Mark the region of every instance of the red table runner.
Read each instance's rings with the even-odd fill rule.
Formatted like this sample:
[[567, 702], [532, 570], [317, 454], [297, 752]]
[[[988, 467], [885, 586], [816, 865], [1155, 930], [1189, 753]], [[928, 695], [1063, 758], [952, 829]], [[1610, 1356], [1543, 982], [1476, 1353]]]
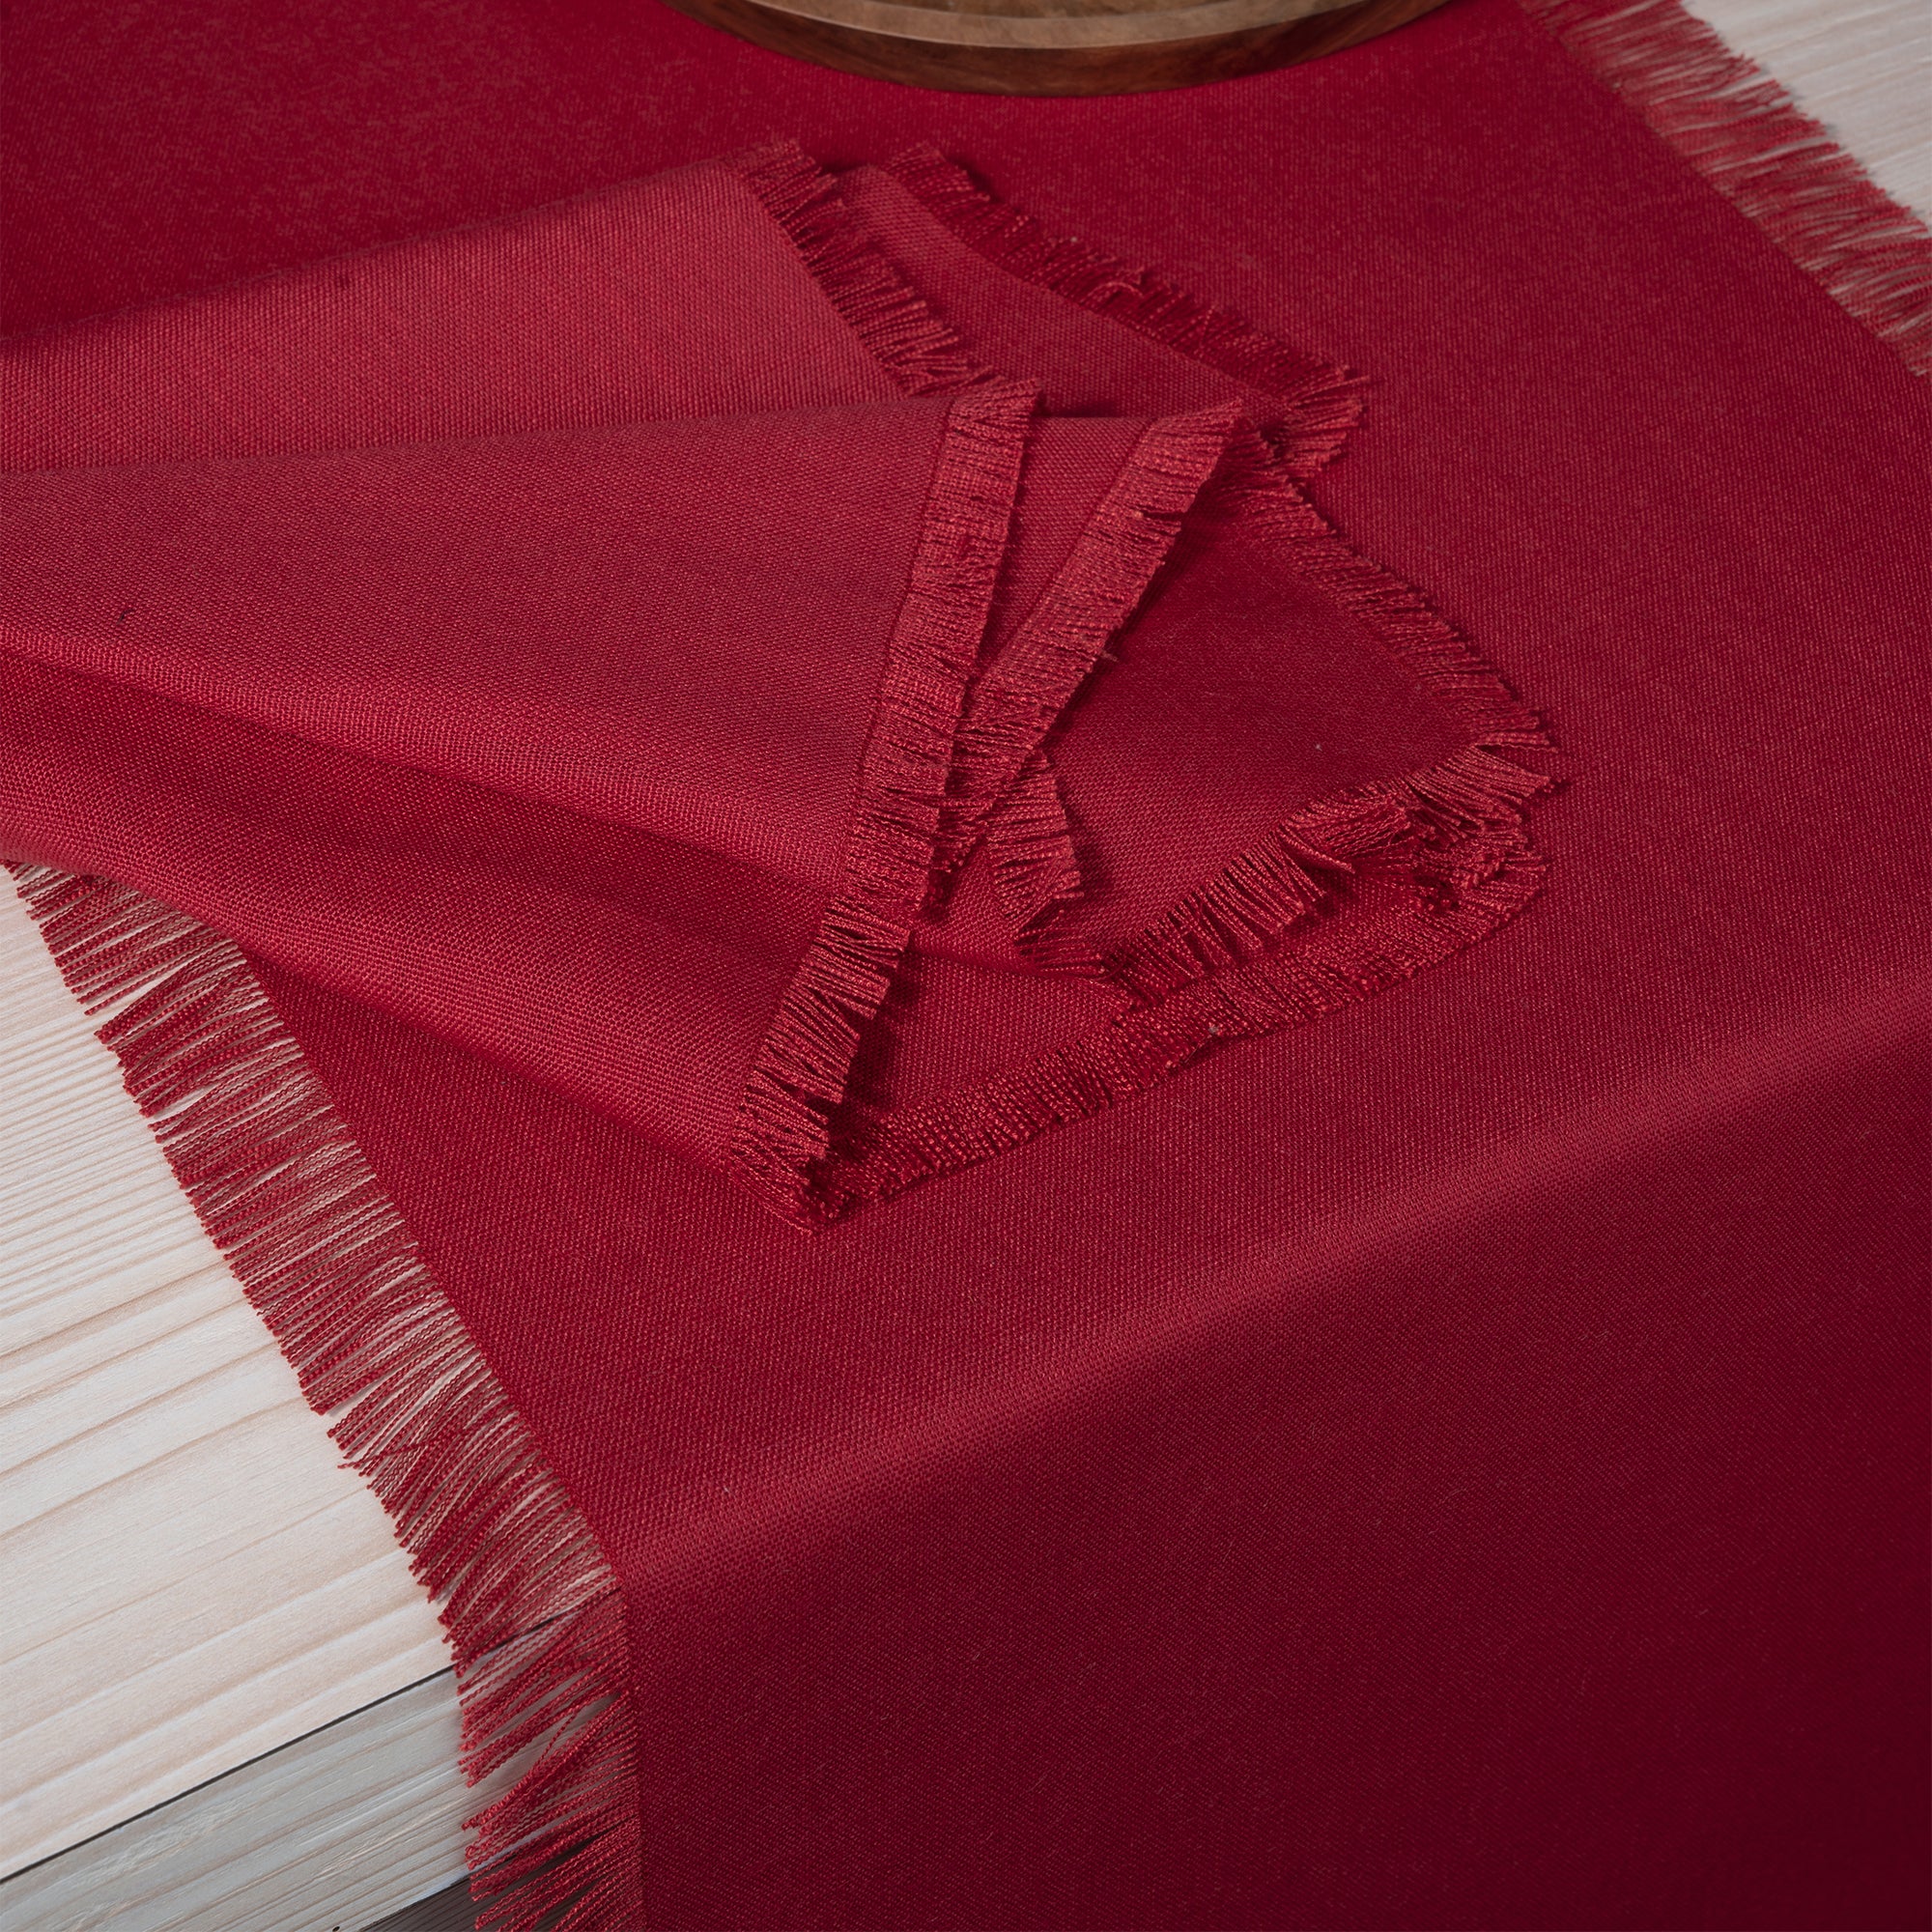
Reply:
[[[1522, 905], [1538, 876], [1520, 810], [1548, 781], [1509, 755], [1546, 745], [1533, 717], [1416, 593], [1348, 550], [1300, 487], [1338, 447], [1356, 408], [1346, 377], [1168, 292], [1068, 296], [1093, 270], [1065, 250], [1017, 276], [999, 266], [1039, 246], [937, 156], [854, 177], [842, 200], [800, 154], [782, 152], [27, 341], [14, 351], [0, 631], [14, 720], [4, 831], [12, 850], [144, 889], [276, 964], [597, 1108], [662, 1146], [739, 1175], [782, 1213], [812, 1222], [1133, 1095], [1216, 1045], [1336, 1007], [1458, 951]], [[932, 1018], [874, 1024], [895, 979], [924, 1009], [967, 1013], [970, 1077], [937, 1069]], [[1129, 618], [1135, 639], [1107, 701], [1062, 718]], [[972, 336], [948, 327], [916, 290], [931, 283]]]
[[[297, 13], [95, 30], [28, 10], [13, 57], [36, 114], [15, 186], [14, 316], [42, 325], [789, 133], [853, 170], [829, 183], [776, 150], [10, 345], [5, 837], [39, 861], [30, 895], [211, 1226], [448, 1606], [479, 1768], [564, 1726], [479, 1834], [476, 1868], [514, 1924], [576, 1896], [578, 1924], [1907, 1924], [1923, 1779], [1916, 1063], [1919, 722], [1904, 671], [1923, 615], [1919, 243], [1826, 156], [1835, 263], [1802, 220], [1776, 238], [1865, 319], [1854, 320], [1520, 14], [1480, 0], [1328, 64], [1182, 97], [1064, 104], [933, 98], [799, 69], [658, 12], [334, 13], [314, 49]], [[917, 142], [937, 141], [1039, 212], [1172, 280], [1050, 238]], [[1543, 733], [1489, 663], [1550, 715], [1573, 782], [1550, 803]]]

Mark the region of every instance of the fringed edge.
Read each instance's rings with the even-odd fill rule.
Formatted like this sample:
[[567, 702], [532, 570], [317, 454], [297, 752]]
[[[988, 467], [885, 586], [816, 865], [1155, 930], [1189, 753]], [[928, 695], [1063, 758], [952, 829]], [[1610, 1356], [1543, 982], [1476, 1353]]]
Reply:
[[1752, 61], [1730, 50], [1719, 34], [1673, 0], [1521, 0], [1527, 12], [1549, 29], [1564, 48], [1624, 99], [1639, 117], [1852, 316], [1889, 345], [1916, 375], [1932, 375], [1932, 228], [1885, 193], [1821, 126], [1799, 109], [1781, 84]]
[[1294, 814], [1144, 930], [1105, 956], [1102, 975], [1142, 1002], [1155, 1002], [1193, 982], [1247, 963], [1276, 945], [1303, 921], [1331, 908], [1360, 875], [1401, 867], [1423, 897], [1448, 898], [1495, 875], [1517, 854], [1526, 806], [1554, 785], [1552, 780], [1476, 747], [1405, 779], [1352, 788]]
[[[1469, 734], [1469, 747], [1429, 772], [1321, 800], [1289, 819], [1138, 935], [1097, 961], [1098, 975], [1142, 997], [1152, 996], [1253, 954], [1319, 905], [1360, 850], [1364, 827], [1374, 822], [1390, 838], [1405, 827], [1430, 833], [1436, 799], [1460, 800], [1467, 833], [1512, 815], [1548, 781], [1497, 753], [1548, 751], [1546, 728], [1475, 647], [1412, 585], [1350, 547], [1247, 425], [1235, 430], [1214, 488], [1251, 540], [1363, 625], [1407, 674]], [[1058, 786], [1044, 770], [1025, 791], [1005, 798], [988, 833], [1001, 905], [1036, 964], [1094, 972], [1094, 954], [1061, 929], [1060, 917], [1082, 896], [1079, 868]]]
[[1406, 852], [1422, 877], [1432, 867], [1478, 877], [1495, 841], [1510, 845], [1530, 800], [1551, 788], [1551, 781], [1505, 754], [1551, 750], [1546, 727], [1476, 648], [1411, 584], [1354, 550], [1318, 511], [1304, 491], [1257, 442], [1231, 456], [1228, 473], [1236, 510], [1256, 541], [1364, 627], [1410, 678], [1470, 735], [1468, 745], [1434, 767], [1399, 780], [1349, 789], [1302, 810], [1103, 960], [1104, 976], [1141, 998], [1154, 998], [1254, 955], [1321, 906], [1357, 860], [1372, 852]]
[[1069, 934], [1061, 915], [1085, 896], [1086, 883], [1057, 776], [1042, 752], [1036, 750], [1024, 760], [1018, 779], [988, 813], [985, 830], [996, 901], [1023, 956], [1043, 970], [1097, 979], [1105, 971], [1097, 952], [1080, 937]]
[[635, 1746], [627, 1692], [628, 1658], [619, 1590], [602, 1550], [417, 1253], [411, 1236], [239, 950], [204, 927], [124, 888], [30, 865], [11, 867], [65, 980], [90, 1014], [189, 1199], [345, 1456], [384, 1506], [417, 1578], [437, 1605], [451, 1644], [462, 1704], [464, 1770], [472, 1783], [526, 1751], [537, 1753], [505, 1794], [472, 1819], [469, 1857], [481, 1923], [525, 1932], [563, 1907], [556, 1932], [636, 1932], [643, 1915]]
[[860, 777], [859, 798], [846, 849], [840, 889], [787, 987], [740, 1099], [732, 1140], [732, 1157], [766, 1204], [808, 1226], [824, 1218], [817, 1171], [828, 1153], [831, 1117], [842, 1103], [861, 1036], [881, 1004], [931, 886], [958, 724], [1004, 559], [1036, 390], [1011, 383], [974, 389], [952, 402], [927, 497], [907, 594], [895, 625]]
[[1279, 409], [1265, 427], [1271, 446], [1296, 476], [1312, 475], [1333, 460], [1361, 417], [1364, 384], [1339, 365], [1298, 351], [1228, 313], [1200, 301], [1151, 270], [1132, 268], [1048, 230], [980, 186], [970, 174], [930, 146], [921, 146], [885, 164], [890, 172], [935, 218], [980, 255], [1005, 270], [1139, 333], [1248, 387], [1279, 399]]
[[[971, 688], [960, 727], [948, 812], [948, 862], [955, 864], [971, 851], [995, 807], [1005, 804], [1032, 766], [1030, 798], [1042, 809], [1041, 781], [1052, 786], [1037, 756], [1048, 733], [1141, 601], [1179, 535], [1185, 518], [1222, 460], [1238, 415], [1231, 405], [1154, 421], [1142, 433], [1036, 608]], [[1046, 868], [1037, 862], [1045, 854], [1028, 828], [1042, 815], [1023, 806], [1003, 815], [996, 872], [1003, 903], [1023, 938], [1045, 921], [1066, 888], [1071, 843], [1058, 839]]]
[[[1219, 480], [1250, 535], [1358, 620], [1471, 738], [1463, 749], [1421, 772], [1338, 793], [1306, 808], [1100, 962], [1102, 976], [1136, 1002], [1095, 1033], [965, 1092], [856, 1128], [845, 1157], [825, 1172], [825, 1195], [833, 1212], [884, 1198], [1137, 1096], [1222, 1044], [1309, 1021], [1407, 979], [1488, 936], [1535, 897], [1546, 868], [1527, 837], [1526, 811], [1555, 781], [1511, 756], [1552, 749], [1547, 729], [1480, 653], [1410, 584], [1350, 548], [1271, 453], [1237, 429]], [[1055, 844], [1065, 827], [1056, 786], [1036, 802], [1035, 864], [1077, 887]]]
[[1193, 981], [1248, 961], [1284, 936], [1292, 925], [1333, 902], [1338, 883], [1355, 874], [1358, 863], [1372, 852], [1389, 850], [1411, 831], [1411, 821], [1390, 786], [1371, 786], [1349, 798], [1323, 800], [1277, 826], [1264, 840], [1225, 867], [1215, 878], [1186, 895], [1158, 920], [1104, 957], [1103, 975], [1141, 1001], [1151, 1003]]
[[1251, 444], [1248, 463], [1230, 467], [1261, 540], [1277, 549], [1298, 577], [1321, 589], [1340, 608], [1359, 621], [1401, 667], [1466, 730], [1475, 744], [1530, 751], [1549, 750], [1550, 740], [1539, 718], [1517, 697], [1495, 668], [1413, 585], [1352, 548], [1315, 506], [1305, 489], [1257, 446]]
[[838, 1212], [972, 1164], [1143, 1094], [1221, 1044], [1310, 1021], [1407, 979], [1488, 936], [1535, 897], [1547, 867], [1528, 838], [1527, 810], [1556, 782], [1504, 753], [1549, 748], [1548, 734], [1480, 656], [1412, 587], [1351, 551], [1294, 488], [1280, 478], [1258, 494], [1278, 534], [1301, 547], [1296, 561], [1374, 632], [1406, 668], [1475, 732], [1479, 740], [1417, 774], [1351, 788], [1309, 806], [1100, 962], [1102, 976], [1137, 1002], [1097, 1032], [956, 1095], [869, 1122], [826, 1180], [827, 1200]]
[[[890, 668], [840, 891], [785, 995], [740, 1103], [733, 1155], [770, 1206], [810, 1226], [1141, 1093], [1223, 1039], [1270, 1031], [1357, 1000], [1475, 942], [1529, 901], [1543, 874], [1522, 822], [1523, 807], [1551, 782], [1498, 753], [1548, 748], [1548, 734], [1484, 659], [1414, 589], [1348, 547], [1297, 487], [1337, 453], [1360, 415], [1362, 383], [1142, 272], [1049, 234], [930, 149], [890, 162], [890, 171], [936, 218], [992, 263], [1282, 402], [1270, 434], [1216, 417], [1229, 484], [1299, 571], [1363, 623], [1472, 735], [1466, 750], [1425, 772], [1312, 805], [1103, 962], [1059, 932], [1054, 915], [1082, 891], [1066, 812], [1039, 742], [1139, 600], [1213, 464], [1154, 543], [1161, 511], [1150, 502], [1111, 533], [1094, 527], [1086, 598], [1118, 607], [1110, 623], [1073, 596], [1022, 657], [1031, 671], [982, 714], [977, 773], [953, 779], [954, 794], [999, 826], [995, 887], [1035, 963], [1103, 974], [1139, 1002], [1097, 1034], [946, 1101], [853, 1128], [837, 1151], [832, 1135], [862, 1033], [876, 1013], [933, 879], [953, 747], [970, 729], [959, 718], [1016, 491], [1024, 420], [1015, 429], [995, 532], [967, 514], [983, 538], [962, 642], [960, 555], [925, 548], [901, 626], [924, 700], [901, 701]], [[902, 385], [916, 393], [1013, 394], [970, 358], [838, 202], [832, 182], [789, 145], [751, 159], [744, 170], [852, 327]], [[1289, 928], [1307, 923], [1293, 951], [1274, 951]]]
[[1451, 957], [1492, 932], [1535, 897], [1545, 867], [1520, 825], [1507, 841], [1492, 841], [1487, 876], [1431, 894], [1410, 874], [1401, 841], [1390, 844], [1380, 864], [1362, 867], [1361, 890], [1293, 951], [1273, 953], [1191, 984], [1158, 1005], [1131, 1009], [1094, 1035], [952, 1097], [879, 1122], [828, 1185], [842, 1207], [881, 1200], [1019, 1146], [1050, 1128], [1074, 1122], [1138, 1096], [1223, 1043], [1274, 1032], [1338, 1010]]
[[817, 284], [862, 345], [907, 393], [918, 395], [952, 394], [1002, 379], [975, 358], [867, 235], [859, 219], [838, 197], [835, 180], [793, 142], [782, 141], [753, 152], [732, 164], [798, 251]]

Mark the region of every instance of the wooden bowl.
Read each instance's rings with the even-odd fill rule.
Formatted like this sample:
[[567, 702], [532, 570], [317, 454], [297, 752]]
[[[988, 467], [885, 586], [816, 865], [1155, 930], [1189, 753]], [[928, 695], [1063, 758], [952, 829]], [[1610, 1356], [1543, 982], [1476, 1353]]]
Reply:
[[769, 48], [867, 76], [947, 90], [1019, 95], [1094, 95], [1159, 90], [1234, 77], [1320, 56], [1391, 30], [1430, 11], [1444, 0], [669, 0], [683, 12]]

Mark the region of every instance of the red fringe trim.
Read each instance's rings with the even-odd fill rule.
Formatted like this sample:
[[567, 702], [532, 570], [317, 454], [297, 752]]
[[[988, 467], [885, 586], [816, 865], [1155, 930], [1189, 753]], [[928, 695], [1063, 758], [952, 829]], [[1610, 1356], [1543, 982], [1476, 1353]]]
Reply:
[[1001, 384], [972, 390], [952, 403], [929, 492], [907, 596], [897, 620], [865, 759], [840, 890], [785, 992], [739, 1103], [732, 1154], [762, 1198], [791, 1218], [810, 1223], [822, 1217], [815, 1170], [828, 1151], [831, 1116], [842, 1101], [863, 1030], [876, 1012], [932, 887], [943, 810], [966, 687], [976, 667], [1009, 534], [1036, 391], [1021, 384]]
[[1548, 733], [1477, 650], [1411, 585], [1353, 550], [1316, 509], [1303, 489], [1255, 442], [1231, 457], [1228, 475], [1256, 538], [1363, 625], [1416, 682], [1469, 732], [1471, 744], [1438, 765], [1395, 781], [1352, 788], [1295, 814], [1102, 962], [1105, 975], [1141, 998], [1160, 998], [1186, 982], [1249, 958], [1327, 903], [1360, 859], [1372, 853], [1406, 853], [1420, 882], [1464, 882], [1488, 876], [1497, 854], [1512, 852], [1524, 808], [1552, 782], [1497, 753], [1550, 750]]
[[[1082, 881], [1059, 787], [1037, 747], [1075, 687], [1040, 717], [1029, 761], [997, 799], [987, 822], [999, 899], [1030, 957], [1049, 968], [1098, 974], [1144, 997], [1157, 996], [1193, 978], [1222, 969], [1272, 942], [1329, 896], [1318, 878], [1344, 875], [1358, 853], [1365, 815], [1379, 824], [1384, 843], [1406, 828], [1439, 839], [1486, 837], [1491, 826], [1511, 820], [1548, 781], [1491, 752], [1548, 750], [1548, 735], [1478, 651], [1410, 585], [1349, 547], [1247, 425], [1235, 430], [1216, 482], [1259, 543], [1360, 622], [1423, 688], [1470, 733], [1471, 747], [1428, 773], [1318, 803], [1287, 821], [1147, 929], [1100, 961], [1060, 930], [1057, 917], [1082, 897]], [[1445, 823], [1435, 802], [1444, 794], [1461, 801], [1462, 823]]]
[[858, 218], [838, 198], [835, 180], [792, 141], [781, 141], [752, 153], [735, 163], [737, 170], [789, 238], [829, 300], [859, 340], [908, 394], [952, 394], [974, 385], [1000, 380], [997, 373], [976, 360], [867, 235]]
[[[950, 863], [965, 858], [994, 809], [1013, 793], [1050, 730], [1140, 601], [1179, 533], [1184, 517], [1221, 461], [1237, 417], [1233, 405], [1155, 421], [1141, 436], [1040, 601], [973, 687], [959, 732], [950, 808]], [[1058, 904], [1072, 856], [1063, 820], [1049, 851], [1033, 834], [1048, 835], [1049, 781], [1041, 767], [1028, 792], [1040, 810], [1004, 817], [1009, 844], [996, 874], [1012, 922], [1024, 936]]]
[[1817, 123], [1803, 113], [1778, 82], [1672, 0], [1521, 0], [1567, 50], [1624, 99], [1648, 125], [1848, 312], [1892, 348], [1916, 375], [1932, 375], [1932, 232], [1915, 213], [1890, 199]]
[[1276, 454], [1297, 477], [1311, 475], [1333, 459], [1361, 416], [1363, 383], [1339, 366], [1303, 354], [1229, 314], [1201, 302], [1150, 270], [1138, 270], [1047, 232], [1038, 222], [992, 196], [936, 149], [923, 145], [888, 163], [888, 171], [953, 234], [1007, 271], [1054, 292], [1079, 306], [1113, 320], [1243, 384], [1280, 399], [1280, 412], [1264, 428]]
[[1305, 808], [1102, 962], [1102, 974], [1138, 1002], [1097, 1033], [961, 1094], [868, 1124], [848, 1158], [826, 1175], [829, 1212], [886, 1197], [1140, 1094], [1219, 1043], [1306, 1022], [1412, 976], [1487, 936], [1536, 895], [1546, 867], [1528, 841], [1524, 812], [1554, 781], [1502, 753], [1548, 749], [1548, 734], [1480, 654], [1412, 587], [1349, 547], [1268, 455], [1253, 444], [1230, 457], [1229, 487], [1244, 492], [1257, 535], [1370, 629], [1410, 675], [1470, 731], [1472, 743], [1443, 761], [1400, 780], [1352, 788]]
[[1548, 749], [1549, 738], [1535, 714], [1523, 705], [1476, 647], [1433, 608], [1419, 590], [1351, 548], [1315, 507], [1306, 491], [1251, 443], [1245, 463], [1230, 463], [1231, 473], [1263, 540], [1277, 548], [1297, 575], [1313, 582], [1363, 625], [1479, 743], [1527, 750]]
[[1392, 843], [1385, 863], [1331, 923], [1317, 926], [1297, 947], [1196, 981], [1160, 1004], [1129, 1010], [1096, 1034], [965, 1093], [881, 1122], [829, 1185], [841, 1208], [875, 1201], [1021, 1145], [1048, 1128], [1076, 1122], [1139, 1095], [1218, 1044], [1283, 1029], [1339, 1009], [1454, 955], [1493, 931], [1526, 905], [1540, 887], [1544, 867], [1520, 827], [1495, 845], [1491, 874], [1451, 894], [1431, 895], [1407, 870], [1414, 844]]
[[1159, 1001], [1191, 982], [1245, 963], [1281, 941], [1292, 926], [1346, 898], [1350, 880], [1400, 866], [1421, 896], [1443, 904], [1504, 870], [1521, 849], [1522, 810], [1534, 798], [1552, 788], [1552, 780], [1472, 747], [1421, 773], [1394, 781], [1361, 786], [1311, 806], [1275, 828], [1269, 836], [1102, 961], [1104, 976], [1144, 1001]]
[[1059, 915], [1085, 896], [1086, 886], [1058, 778], [1043, 753], [1037, 750], [1026, 757], [1017, 780], [990, 810], [984, 826], [997, 903], [1025, 957], [1045, 970], [1097, 978], [1104, 973], [1102, 962], [1089, 944], [1067, 934]]
[[91, 1013], [185, 1190], [347, 1458], [378, 1496], [450, 1637], [463, 1709], [465, 1772], [472, 1783], [526, 1750], [537, 1754], [507, 1793], [472, 1820], [469, 1858], [482, 1923], [526, 1932], [563, 1907], [556, 1932], [636, 1932], [643, 1913], [625, 1621], [617, 1585], [598, 1544], [416, 1252], [411, 1236], [239, 951], [208, 929], [124, 888], [38, 867], [11, 867], [67, 982]]
[[1277, 826], [1261, 844], [1243, 854], [1103, 961], [1104, 975], [1145, 1002], [1154, 1002], [1191, 981], [1239, 964], [1266, 949], [1301, 919], [1332, 902], [1337, 878], [1353, 874], [1358, 861], [1377, 851], [1387, 851], [1415, 829], [1391, 787], [1371, 786], [1344, 798], [1322, 801]]
[[[960, 1094], [872, 1123], [827, 1182], [828, 1212], [885, 1198], [1139, 1095], [1219, 1044], [1306, 1022], [1407, 979], [1488, 936], [1536, 896], [1546, 868], [1528, 838], [1523, 813], [1554, 781], [1477, 745], [1407, 779], [1352, 789], [1308, 807], [1104, 961], [1102, 972], [1140, 1003], [1095, 1034]], [[1296, 928], [1293, 950], [1275, 950]]]
[[[1063, 801], [1040, 743], [1151, 579], [1171, 540], [1125, 519], [1114, 547], [1095, 530], [1084, 596], [1068, 591], [1023, 652], [1009, 645], [974, 697], [953, 857], [963, 856], [975, 828], [988, 833], [1001, 902], [1037, 963], [1103, 975], [1136, 1002], [1095, 1034], [967, 1091], [887, 1119], [854, 1122], [845, 1148], [829, 1150], [829, 1101], [814, 1110], [810, 1152], [818, 1220], [972, 1163], [1143, 1093], [1222, 1040], [1274, 1031], [1345, 1006], [1466, 948], [1520, 910], [1538, 891], [1545, 867], [1528, 842], [1523, 813], [1553, 781], [1503, 753], [1548, 749], [1548, 733], [1485, 659], [1411, 586], [1352, 550], [1314, 508], [1300, 483], [1337, 450], [1358, 412], [1358, 384], [1145, 275], [1051, 237], [930, 151], [892, 163], [892, 172], [939, 218], [996, 264], [1246, 382], [1294, 398], [1287, 452], [1245, 423], [1229, 432], [1215, 487], [1230, 489], [1256, 538], [1356, 618], [1470, 734], [1465, 749], [1421, 773], [1318, 801], [1099, 962], [1058, 930], [1054, 915], [1080, 895], [1081, 880]], [[1170, 511], [1177, 526], [1203, 484]], [[1113, 605], [1103, 624], [1085, 599]]]

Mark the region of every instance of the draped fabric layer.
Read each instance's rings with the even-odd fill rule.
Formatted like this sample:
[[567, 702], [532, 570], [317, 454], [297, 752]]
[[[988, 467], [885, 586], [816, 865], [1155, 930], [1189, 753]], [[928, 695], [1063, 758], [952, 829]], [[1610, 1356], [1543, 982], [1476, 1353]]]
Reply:
[[[1868, 1927], [1924, 1920], [1923, 692], [1925, 396], [1898, 350], [1932, 275], [1913, 224], [1807, 151], [1793, 218], [1759, 231], [1779, 157], [1741, 142], [1727, 200], [1582, 67], [1601, 13], [1625, 75], [1670, 8], [1563, 0], [1563, 43], [1509, 0], [1471, 0], [1308, 68], [1167, 96], [1051, 102], [930, 96], [786, 63], [643, 0], [216, 0], [200, 9], [15, 8], [0, 625], [0, 828], [29, 901], [200, 1211], [445, 1609], [476, 1771], [529, 1753], [473, 1834], [475, 1891], [503, 1924], [587, 1927]], [[1723, 102], [1677, 103], [1710, 166]]]
[[[11, 353], [0, 655], [10, 727], [0, 840], [14, 853], [138, 888], [273, 963], [601, 1110], [671, 1151], [739, 1174], [784, 1214], [817, 1221], [1140, 1092], [1222, 1037], [1265, 1030], [1408, 973], [1489, 930], [1534, 887], [1520, 810], [1548, 781], [1501, 753], [1543, 746], [1537, 724], [1421, 601], [1342, 552], [1299, 490], [1353, 418], [1355, 387], [1341, 372], [1194, 306], [1151, 335], [985, 260], [947, 226], [983, 199], [937, 156], [858, 174], [841, 196], [799, 153], [783, 149], [28, 342]], [[1012, 995], [1015, 1016], [951, 1079], [875, 1021], [916, 928], [923, 958], [984, 975], [1085, 981]], [[1090, 682], [1117, 687], [1085, 731], [1075, 700]], [[1296, 924], [1341, 914], [1299, 959]], [[1094, 675], [1122, 631], [1122, 676]]]

